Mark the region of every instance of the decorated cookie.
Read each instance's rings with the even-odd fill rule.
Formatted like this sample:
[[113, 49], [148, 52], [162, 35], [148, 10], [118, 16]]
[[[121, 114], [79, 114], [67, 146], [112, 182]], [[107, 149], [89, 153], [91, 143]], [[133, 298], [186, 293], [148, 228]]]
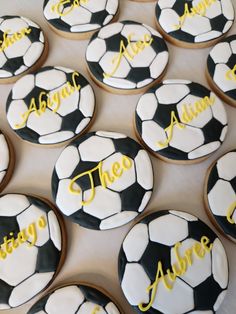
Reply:
[[125, 239], [122, 246], [119, 257], [119, 275], [123, 292], [128, 301], [138, 313], [163, 314], [214, 314], [220, 306], [226, 294], [228, 286], [228, 263], [226, 253], [221, 242], [215, 233], [199, 219], [187, 213], [170, 210], [156, 212], [145, 217], [130, 230]]
[[101, 230], [111, 229], [128, 223], [144, 210], [148, 203], [152, 193], [153, 187], [153, 173], [151, 161], [146, 151], [136, 142], [132, 139], [122, 134], [101, 131], [89, 133], [74, 141], [64, 149], [55, 166], [52, 178], [52, 188], [53, 196], [58, 207], [65, 216], [84, 227], [92, 229]]
[[167, 80], [152, 88], [145, 94], [140, 99], [136, 108], [135, 119], [135, 125], [138, 136], [145, 146], [155, 155], [162, 159], [176, 163], [191, 163], [200, 161], [219, 148], [224, 140], [227, 132], [227, 116], [223, 105], [216, 95], [205, 87], [197, 83], [181, 80]]
[[212, 45], [228, 32], [232, 26], [235, 18], [234, 9], [231, 0], [169, 0], [171, 1], [163, 0], [159, 0], [156, 5], [156, 19], [158, 28], [165, 38], [174, 44], [188, 48], [198, 47], [200, 48]]
[[205, 187], [205, 203], [207, 211], [212, 221], [221, 232], [232, 240], [236, 242], [236, 149], [227, 153], [216, 161], [213, 165], [209, 170], [206, 178]]
[[100, 289], [92, 287], [86, 284], [72, 284], [59, 287], [50, 292], [36, 303], [28, 312], [27, 314], [55, 314], [53, 313], [62, 314], [120, 314], [120, 311], [112, 300], [107, 295], [100, 291]]
[[79, 72], [62, 67], [46, 67], [41, 69], [37, 72], [23, 77], [14, 85], [7, 101], [7, 118], [11, 127], [22, 139], [32, 143], [49, 145], [61, 143], [71, 139], [83, 133], [90, 125], [93, 119], [95, 111], [95, 98], [93, 90], [91, 86], [88, 82]]
[[18, 194], [7, 194], [0, 197], [0, 237], [1, 241], [0, 258], [0, 309], [8, 309], [17, 307], [27, 302], [36, 295], [47, 287], [56, 276], [62, 265], [64, 258], [65, 241], [64, 226], [61, 226], [61, 219], [48, 202], [35, 197]]
[[85, 39], [90, 37], [94, 32], [98, 30], [102, 27], [108, 24], [112, 21], [118, 16], [119, 4], [119, 0], [44, 0], [44, 15], [47, 21], [54, 31], [60, 35], [66, 37], [73, 39]]
[[207, 78], [210, 85], [215, 92], [226, 102], [232, 105], [236, 106], [236, 34], [228, 37], [216, 45], [211, 51], [208, 57], [207, 62]]
[[14, 153], [13, 148], [9, 140], [0, 130], [0, 191], [2, 191], [9, 181], [13, 171], [14, 165]]
[[44, 62], [47, 55], [48, 49], [43, 31], [38, 25], [27, 18], [18, 16], [2, 16], [0, 19], [0, 83], [11, 83], [16, 81], [21, 76], [37, 69]]
[[92, 37], [88, 46], [86, 53], [86, 58], [90, 74], [97, 84], [109, 91], [117, 93], [139, 93], [146, 89], [163, 75], [167, 65], [169, 56], [166, 44], [161, 35], [149, 26], [137, 22], [129, 21], [114, 23], [104, 27]]

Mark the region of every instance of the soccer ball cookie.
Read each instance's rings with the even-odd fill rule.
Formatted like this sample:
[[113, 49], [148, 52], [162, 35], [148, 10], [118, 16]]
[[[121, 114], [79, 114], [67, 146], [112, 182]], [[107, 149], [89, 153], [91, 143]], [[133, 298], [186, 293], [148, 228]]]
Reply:
[[49, 145], [58, 144], [69, 140], [85, 132], [91, 124], [95, 113], [95, 96], [92, 87], [84, 77], [76, 71], [62, 67], [45, 67], [34, 73], [23, 77], [14, 85], [8, 99], [6, 108], [8, 121], [11, 127], [22, 139], [32, 143]]
[[156, 15], [157, 27], [164, 37], [172, 43], [187, 48], [192, 48], [197, 47], [201, 48], [210, 46], [217, 42], [223, 36], [229, 31], [233, 24], [235, 16], [233, 5], [231, 0], [169, 0], [171, 1], [163, 0], [159, 0], [156, 5]]
[[11, 177], [13, 171], [15, 160], [14, 151], [9, 139], [7, 138], [5, 134], [4, 135], [0, 129], [0, 191], [2, 191], [9, 181]]
[[90, 37], [93, 33], [117, 18], [119, 9], [119, 0], [44, 0], [44, 15], [47, 21], [54, 31], [58, 34], [64, 37], [74, 39], [86, 39]]
[[0, 257], [1, 261], [0, 280], [0, 309], [8, 309], [17, 307], [27, 302], [47, 287], [52, 282], [62, 266], [64, 260], [65, 250], [65, 232], [61, 219], [48, 202], [39, 198], [20, 194], [7, 194], [0, 197], [0, 238], [1, 244]]
[[204, 223], [196, 217], [184, 212], [169, 210], [164, 210], [148, 215], [133, 227], [127, 235], [122, 245], [119, 257], [119, 274], [122, 290], [129, 303], [133, 306], [137, 313], [162, 314], [196, 314], [200, 313], [213, 314], [218, 310], [226, 294], [228, 286], [228, 263], [226, 253], [221, 242], [215, 233]]
[[217, 160], [209, 170], [206, 178], [204, 195], [205, 199], [205, 203], [207, 211], [212, 221], [219, 230], [230, 239], [236, 242], [236, 149], [227, 153]]
[[231, 105], [236, 106], [236, 34], [228, 37], [216, 45], [211, 51], [208, 57], [207, 62], [207, 78], [209, 83], [212, 88], [223, 100]]
[[99, 288], [96, 288], [86, 284], [78, 284], [75, 283], [73, 284], [61, 286], [55, 289], [42, 298], [29, 310], [27, 314], [55, 314], [53, 313], [62, 314], [119, 314], [121, 313], [115, 304], [107, 294], [102, 292]]
[[18, 16], [2, 16], [0, 19], [0, 84], [8, 83], [12, 83], [22, 76], [39, 68], [45, 60], [48, 52], [48, 47], [45, 36], [42, 30], [38, 25], [27, 18]]
[[227, 116], [223, 105], [216, 95], [205, 87], [197, 83], [181, 80], [166, 80], [152, 88], [145, 94], [140, 99], [136, 108], [135, 117], [135, 126], [137, 134], [144, 145], [156, 156], [166, 161], [183, 164], [188, 163], [200, 162], [213, 152], [219, 148], [224, 140], [227, 132]]
[[167, 65], [169, 56], [167, 46], [161, 35], [153, 29], [147, 25], [132, 21], [124, 21], [111, 24], [104, 27], [92, 37], [86, 51], [86, 58], [90, 74], [97, 84], [109, 91], [116, 93], [140, 93], [148, 88], [152, 84], [163, 76]]
[[52, 178], [52, 189], [54, 199], [58, 207], [65, 216], [84, 227], [97, 230], [105, 230], [115, 228], [128, 223], [144, 210], [148, 203], [152, 193], [153, 187], [153, 173], [151, 161], [146, 151], [136, 142], [132, 139], [122, 134], [100, 131], [87, 134], [69, 144], [64, 150], [56, 163]]

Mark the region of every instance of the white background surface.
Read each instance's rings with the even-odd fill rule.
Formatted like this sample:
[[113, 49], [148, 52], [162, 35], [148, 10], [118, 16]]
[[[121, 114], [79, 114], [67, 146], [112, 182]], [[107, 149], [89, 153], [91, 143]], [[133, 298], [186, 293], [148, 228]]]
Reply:
[[[69, 237], [67, 258], [63, 268], [52, 287], [59, 283], [69, 282], [73, 280], [82, 279], [92, 283], [98, 284], [110, 292], [119, 302], [124, 310], [125, 314], [132, 314], [132, 310], [125, 300], [120, 289], [117, 272], [117, 259], [122, 240], [132, 224], [111, 231], [101, 232], [87, 230], [67, 221], [67, 228]], [[205, 213], [203, 205], [203, 184], [206, 171], [210, 164], [219, 156], [228, 150], [236, 148], [236, 109], [226, 105], [229, 121], [229, 132], [223, 147], [206, 161], [198, 165], [184, 166], [178, 166], [165, 163], [152, 157], [155, 174], [155, 186], [153, 196], [146, 212], [151, 210], [170, 209], [185, 210], [198, 216], [210, 226], [210, 223]], [[3, 193], [14, 192], [31, 193], [51, 199], [50, 183], [53, 167], [59, 155], [63, 148], [42, 148], [25, 143], [18, 139], [10, 129], [6, 121], [5, 108], [6, 100], [12, 85], [0, 86], [0, 126], [10, 137], [15, 147], [16, 153], [16, 167], [11, 181]], [[61, 38], [52, 32], [47, 25], [44, 19], [42, 10], [43, 0], [0, 0], [0, 15], [12, 14], [25, 16], [30, 18], [41, 25], [49, 38], [50, 50], [46, 65], [59, 65], [69, 67], [79, 71], [87, 77], [84, 55], [88, 41], [72, 41]], [[96, 93], [98, 108], [97, 116], [92, 130], [105, 129], [103, 130], [122, 132], [134, 138], [132, 120], [136, 104], [140, 96], [118, 96], [110, 94], [102, 90], [92, 83]], [[204, 74], [207, 55], [210, 49], [192, 50], [181, 49], [168, 44], [170, 52], [170, 62], [166, 78], [189, 79], [207, 85]], [[138, 3], [126, 0], [121, 0], [120, 11], [120, 20], [131, 19], [146, 23], [154, 27], [154, 13], [155, 3]], [[230, 282], [229, 291], [225, 300], [218, 313], [223, 314], [236, 314], [235, 294], [236, 288], [236, 245], [220, 236], [228, 254], [230, 266]], [[10, 311], [1, 311], [1, 313], [22, 314], [26, 312], [36, 299], [26, 305]], [[236, 24], [230, 32], [230, 34], [236, 32]]]

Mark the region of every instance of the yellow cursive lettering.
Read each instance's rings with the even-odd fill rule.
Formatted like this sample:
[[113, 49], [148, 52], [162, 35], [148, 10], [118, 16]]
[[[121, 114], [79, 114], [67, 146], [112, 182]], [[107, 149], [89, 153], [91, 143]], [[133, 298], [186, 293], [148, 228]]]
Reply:
[[[58, 0], [60, 1], [56, 4], [51, 6], [51, 11], [56, 13], [60, 16], [65, 16], [72, 12], [74, 9], [74, 8], [78, 7], [82, 4], [85, 4], [89, 1], [87, 0]], [[65, 8], [65, 4], [66, 6], [67, 4], [71, 4], [70, 6]]]
[[232, 203], [229, 208], [228, 207], [226, 218], [227, 216], [227, 220], [230, 224], [234, 224], [236, 223], [232, 216], [233, 215], [236, 208], [236, 201]]

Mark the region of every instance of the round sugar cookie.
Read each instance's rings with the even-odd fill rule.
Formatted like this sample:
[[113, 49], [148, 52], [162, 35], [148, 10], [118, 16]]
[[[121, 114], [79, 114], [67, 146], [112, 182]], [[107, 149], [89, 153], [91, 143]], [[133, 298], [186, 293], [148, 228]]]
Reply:
[[183, 164], [199, 162], [206, 158], [220, 147], [225, 138], [227, 131], [227, 116], [223, 105], [216, 95], [205, 87], [197, 83], [183, 80], [166, 80], [147, 91], [140, 99], [137, 105], [135, 113], [135, 125], [137, 136], [148, 149], [156, 156], [166, 161]]
[[153, 171], [151, 161], [147, 153], [137, 142], [123, 134], [101, 131], [89, 133], [75, 140], [66, 147], [57, 161], [53, 172], [52, 181], [52, 191], [55, 202], [63, 214], [74, 222], [84, 227], [97, 230], [105, 230], [115, 228], [123, 225], [129, 222], [139, 215], [146, 207], [150, 199], [153, 189]]
[[118, 17], [119, 7], [119, 0], [44, 0], [44, 15], [47, 21], [52, 28], [57, 34], [67, 38], [74, 39], [85, 39], [90, 38], [93, 33], [116, 19]]
[[121, 312], [117, 306], [107, 293], [102, 291], [100, 288], [94, 287], [90, 285], [82, 283], [74, 283], [61, 286], [54, 289], [48, 293], [31, 307], [27, 314], [55, 314], [53, 313], [60, 314], [121, 314]]
[[233, 25], [235, 17], [234, 8], [231, 0], [172, 0], [168, 1], [164, 0], [158, 0], [156, 6], [156, 16], [157, 28], [167, 40], [176, 45], [187, 48], [202, 48], [210, 46], [214, 44], [228, 32]]
[[69, 140], [85, 132], [92, 123], [95, 113], [95, 96], [92, 88], [88, 81], [77, 71], [62, 67], [57, 67], [47, 66], [34, 73], [23, 77], [14, 85], [7, 101], [6, 111], [9, 124], [18, 136], [31, 143], [37, 144], [48, 145], [59, 144]]
[[2, 133], [1, 129], [0, 131], [0, 191], [2, 191], [8, 183], [12, 175], [15, 162], [14, 150], [12, 145], [10, 141], [6, 135]]
[[47, 201], [37, 197], [20, 194], [7, 194], [0, 197], [0, 241], [1, 245], [0, 256], [0, 261], [1, 265], [0, 272], [0, 309], [3, 310], [17, 307], [27, 302], [49, 286], [61, 268], [64, 261], [65, 251], [65, 231], [62, 219], [55, 211], [53, 206]]
[[212, 165], [208, 171], [205, 182], [205, 187], [204, 196], [206, 208], [210, 218], [216, 227], [220, 230], [222, 234], [226, 236], [233, 241], [236, 242], [236, 149], [227, 153], [221, 157]]
[[86, 51], [86, 57], [89, 73], [97, 84], [111, 92], [124, 94], [135, 93], [140, 93], [144, 91], [157, 80], [160, 80], [164, 73], [168, 63], [169, 55], [167, 46], [161, 35], [156, 31], [147, 25], [132, 21], [121, 21], [104, 27], [92, 37]]
[[208, 57], [207, 62], [207, 77], [209, 84], [216, 93], [226, 102], [231, 105], [236, 106], [236, 35], [233, 35], [226, 38], [215, 46], [211, 51]]
[[27, 18], [19, 16], [2, 16], [0, 19], [0, 84], [13, 83], [23, 75], [34, 71], [42, 65], [46, 58], [48, 51], [48, 45], [44, 34], [41, 27]]
[[228, 266], [228, 262], [225, 250], [220, 240], [214, 232], [204, 223], [196, 217], [185, 212], [170, 210], [163, 210], [148, 215], [135, 225], [128, 233], [122, 245], [119, 256], [119, 276], [123, 292], [128, 301], [137, 313], [158, 314], [214, 314], [219, 308], [227, 292], [229, 275]]

